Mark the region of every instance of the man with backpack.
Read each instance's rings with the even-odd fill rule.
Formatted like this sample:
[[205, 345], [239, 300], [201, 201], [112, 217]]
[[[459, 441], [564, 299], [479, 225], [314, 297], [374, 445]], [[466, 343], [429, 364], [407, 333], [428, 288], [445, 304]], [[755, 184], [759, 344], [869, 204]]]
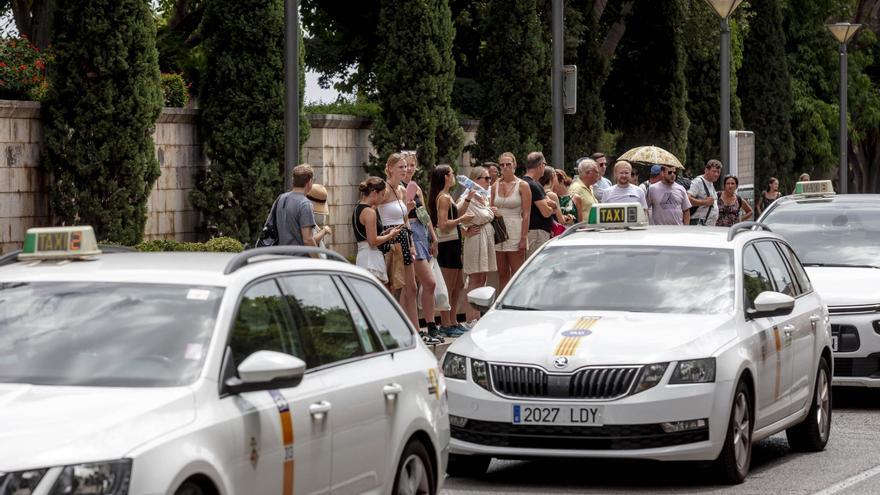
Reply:
[[316, 224], [313, 205], [307, 196], [312, 188], [314, 172], [312, 167], [305, 163], [293, 168], [293, 188], [277, 197], [273, 204], [264, 226], [262, 233], [256, 243], [256, 247], [279, 245], [311, 246], [316, 248], [317, 244], [313, 236], [313, 230]]
[[688, 198], [693, 206], [690, 210], [690, 225], [701, 225], [714, 226], [718, 217], [718, 211], [716, 204], [717, 195], [714, 184], [718, 179], [720, 175], [722, 166], [720, 160], [712, 159], [706, 163], [703, 174], [692, 180], [688, 194]]

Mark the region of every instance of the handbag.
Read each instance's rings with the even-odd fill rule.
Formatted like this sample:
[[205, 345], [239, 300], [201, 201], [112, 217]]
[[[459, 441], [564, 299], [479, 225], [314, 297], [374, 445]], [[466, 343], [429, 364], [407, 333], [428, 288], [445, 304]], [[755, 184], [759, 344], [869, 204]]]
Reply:
[[429, 213], [424, 205], [420, 205], [415, 210], [417, 218], [422, 225], [427, 228], [431, 222]]
[[509, 234], [506, 227], [503, 217], [494, 217], [491, 223], [494, 230], [494, 243], [497, 245], [507, 241], [509, 238]]
[[255, 243], [255, 247], [268, 247], [276, 245], [279, 243], [279, 239], [277, 230], [276, 215], [277, 204], [280, 197], [280, 195], [273, 203], [272, 207], [256, 242]]
[[551, 237], [555, 237], [560, 235], [565, 232], [566, 228], [563, 224], [561, 224], [555, 220], [552, 221], [551, 233]]

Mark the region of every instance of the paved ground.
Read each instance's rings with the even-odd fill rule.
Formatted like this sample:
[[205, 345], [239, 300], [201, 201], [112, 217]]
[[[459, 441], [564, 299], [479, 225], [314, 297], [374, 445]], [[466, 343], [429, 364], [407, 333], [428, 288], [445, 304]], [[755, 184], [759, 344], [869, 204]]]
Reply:
[[510, 493], [526, 494], [561, 493], [628, 493], [799, 494], [880, 494], [880, 390], [835, 389], [832, 435], [826, 450], [816, 454], [790, 453], [784, 434], [765, 439], [754, 447], [751, 474], [742, 485], [732, 487], [713, 484], [711, 472], [689, 463], [676, 463], [564, 460], [530, 461], [493, 461], [488, 473], [481, 479], [446, 478], [443, 494], [487, 494]]

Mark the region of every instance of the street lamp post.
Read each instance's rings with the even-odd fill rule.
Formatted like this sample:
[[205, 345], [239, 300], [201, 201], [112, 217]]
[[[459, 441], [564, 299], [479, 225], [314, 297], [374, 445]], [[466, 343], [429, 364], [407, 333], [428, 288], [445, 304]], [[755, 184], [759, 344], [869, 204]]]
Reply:
[[743, 0], [705, 0], [721, 18], [720, 81], [721, 88], [720, 95], [720, 144], [722, 168], [722, 176], [728, 175], [730, 168], [729, 138], [730, 122], [730, 39], [729, 18]]
[[299, 160], [299, 24], [299, 0], [285, 0], [284, 75], [284, 186], [286, 192], [292, 188], [292, 171]]
[[564, 168], [564, 129], [563, 96], [563, 37], [564, 33], [563, 16], [563, 0], [553, 0], [552, 5], [552, 75], [551, 79], [552, 117], [552, 146], [553, 162], [556, 168]]
[[830, 32], [840, 43], [839, 57], [840, 73], [839, 104], [839, 179], [838, 192], [843, 194], [847, 193], [848, 185], [848, 171], [847, 154], [848, 134], [847, 129], [848, 77], [847, 44], [861, 26], [860, 24], [842, 23], [826, 25]]

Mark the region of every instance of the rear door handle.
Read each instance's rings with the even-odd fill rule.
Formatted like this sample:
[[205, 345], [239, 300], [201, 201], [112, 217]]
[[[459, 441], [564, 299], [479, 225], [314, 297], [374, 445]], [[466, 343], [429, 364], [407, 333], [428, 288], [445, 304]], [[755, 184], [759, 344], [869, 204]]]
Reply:
[[792, 333], [796, 328], [793, 324], [787, 324], [782, 326], [782, 328], [786, 337], [790, 337]]
[[820, 316], [813, 314], [814, 315], [810, 315], [809, 320], [814, 323], [815, 323], [821, 320]]
[[309, 406], [309, 411], [312, 416], [316, 419], [323, 419], [324, 415], [329, 412], [332, 406], [330, 402], [321, 400], [320, 402], [314, 403]]
[[386, 398], [390, 399], [394, 398], [401, 393], [403, 388], [400, 384], [396, 383], [391, 383], [383, 386], [383, 393]]

